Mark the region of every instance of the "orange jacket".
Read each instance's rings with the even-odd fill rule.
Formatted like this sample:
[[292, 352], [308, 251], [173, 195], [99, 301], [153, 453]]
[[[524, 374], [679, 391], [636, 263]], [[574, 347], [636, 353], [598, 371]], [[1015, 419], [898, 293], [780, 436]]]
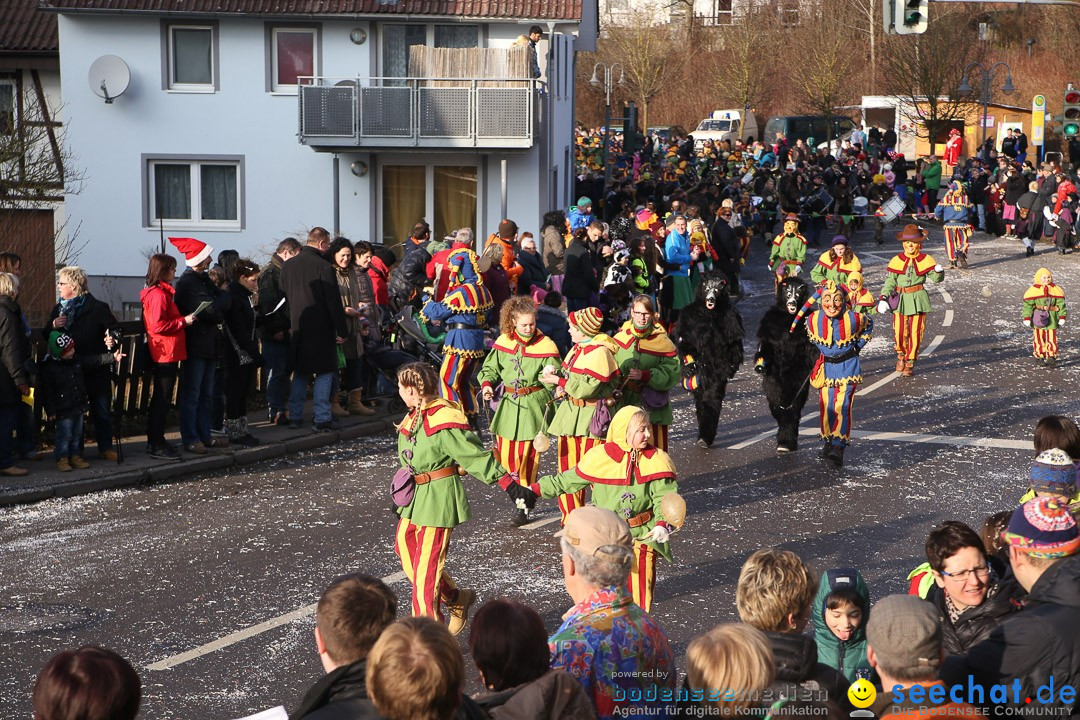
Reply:
[[502, 255], [501, 264], [506, 272], [508, 282], [512, 288], [516, 288], [518, 277], [522, 274], [524, 270], [516, 261], [515, 251], [512, 242], [500, 238], [497, 233], [492, 233], [488, 239], [488, 243], [500, 243], [502, 250]]

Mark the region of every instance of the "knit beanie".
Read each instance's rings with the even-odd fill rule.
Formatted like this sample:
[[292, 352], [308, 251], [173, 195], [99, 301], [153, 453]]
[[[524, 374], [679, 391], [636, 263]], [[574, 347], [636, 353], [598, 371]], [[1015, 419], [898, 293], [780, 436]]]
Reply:
[[1080, 534], [1075, 520], [1066, 505], [1050, 497], [1037, 497], [1030, 500], [1012, 512], [1007, 529], [1001, 534], [1001, 538], [1020, 551], [1037, 558], [1057, 558], [1073, 555], [1080, 547]]
[[1055, 448], [1040, 453], [1031, 467], [1030, 474], [1032, 489], [1041, 494], [1050, 493], [1070, 498], [1076, 493], [1076, 470], [1073, 461], [1065, 451]]
[[57, 330], [55, 330], [50, 333], [48, 341], [48, 350], [51, 357], [58, 359], [62, 357], [67, 348], [74, 348], [74, 339], [70, 336]]
[[588, 307], [580, 310], [571, 312], [568, 318], [569, 322], [580, 330], [585, 335], [592, 338], [600, 332], [603, 318], [600, 310], [594, 307]]

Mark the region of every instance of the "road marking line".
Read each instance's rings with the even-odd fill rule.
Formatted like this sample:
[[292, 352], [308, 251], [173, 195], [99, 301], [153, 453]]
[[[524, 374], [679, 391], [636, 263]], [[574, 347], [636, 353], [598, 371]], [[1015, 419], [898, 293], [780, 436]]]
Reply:
[[525, 524], [519, 527], [520, 530], [530, 530], [535, 529], [557, 522], [561, 521], [561, 514], [557, 516], [540, 520]]
[[921, 354], [925, 356], [932, 355], [935, 349], [942, 343], [945, 338], [946, 337], [942, 334], [934, 337], [934, 338], [928, 347]]
[[946, 309], [944, 318], [943, 323], [943, 327], [949, 327], [952, 325], [954, 317], [954, 310], [950, 308]]
[[[311, 604], [278, 616], [236, 632], [232, 633], [183, 653], [178, 654], [146, 666], [145, 669], [151, 671], [167, 670], [181, 664], [227, 647], [264, 632], [314, 614], [318, 604]], [[380, 579], [385, 583], [389, 585], [406, 579], [405, 573], [400, 571]]]
[[[959, 447], [984, 447], [1032, 451], [1032, 440], [1017, 440], [1005, 438], [986, 438], [932, 434], [889, 432], [867, 431], [852, 431], [852, 437], [867, 440], [881, 440], [902, 442], [935, 444]], [[800, 435], [819, 435], [818, 430], [811, 428], [800, 428]]]
[[946, 303], [951, 303], [953, 302], [951, 294], [946, 290], [944, 288], [938, 287], [939, 292], [942, 297]]

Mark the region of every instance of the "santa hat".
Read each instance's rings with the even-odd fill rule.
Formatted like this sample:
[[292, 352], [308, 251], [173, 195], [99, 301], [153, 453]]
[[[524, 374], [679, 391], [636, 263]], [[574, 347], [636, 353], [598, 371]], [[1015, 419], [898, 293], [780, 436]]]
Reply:
[[170, 237], [169, 240], [180, 252], [184, 254], [186, 261], [187, 267], [196, 267], [212, 255], [213, 251], [212, 247], [194, 238], [174, 237]]

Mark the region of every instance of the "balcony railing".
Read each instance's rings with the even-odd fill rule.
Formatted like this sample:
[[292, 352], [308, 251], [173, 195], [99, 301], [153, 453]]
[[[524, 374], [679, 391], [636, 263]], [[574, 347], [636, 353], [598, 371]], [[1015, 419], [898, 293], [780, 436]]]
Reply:
[[537, 120], [537, 98], [540, 82], [532, 79], [506, 78], [317, 78], [310, 78], [311, 84], [301, 85], [299, 95], [299, 141], [316, 149], [376, 148], [528, 148], [532, 146]]

